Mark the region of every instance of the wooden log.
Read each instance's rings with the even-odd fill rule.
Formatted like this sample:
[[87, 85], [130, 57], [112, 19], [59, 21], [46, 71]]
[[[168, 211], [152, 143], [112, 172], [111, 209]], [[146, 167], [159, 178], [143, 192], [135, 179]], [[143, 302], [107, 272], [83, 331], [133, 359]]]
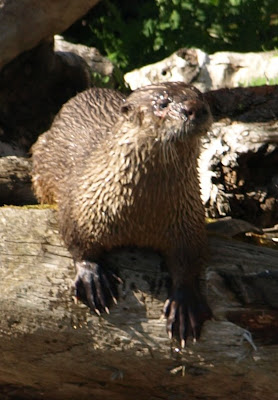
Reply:
[[0, 205], [9, 204], [17, 205], [30, 204], [36, 204], [36, 199], [31, 188], [31, 160], [27, 158], [23, 157], [11, 156], [5, 157], [0, 157]]
[[216, 120], [224, 117], [230, 117], [236, 120], [244, 122], [262, 122], [275, 119], [278, 114], [278, 104], [277, 100], [278, 90], [278, 85], [262, 85], [264, 86], [252, 87], [239, 87], [230, 89], [225, 88], [209, 91], [204, 95], [210, 106], [213, 115]]
[[33, 48], [45, 39], [64, 31], [79, 18], [91, 9], [99, 0], [91, 0], [67, 1], [61, 0], [55, 1], [27, 0], [23, 0], [19, 2], [15, 1], [6, 1], [0, 0], [0, 69], [6, 64], [23, 52]]
[[[55, 209], [26, 209], [5, 207], [0, 209], [0, 277], [1, 281], [0, 302], [1, 313], [0, 328], [0, 398], [7, 399], [112, 399], [182, 399], [186, 398], [235, 399], [274, 399], [278, 389], [277, 376], [278, 362], [277, 319], [269, 301], [264, 300], [257, 304], [245, 302], [243, 307], [237, 292], [226, 281], [231, 276], [241, 278], [240, 284], [244, 286], [244, 278], [251, 275], [259, 277], [267, 270], [271, 272], [272, 284], [278, 272], [277, 251], [215, 236], [210, 236], [211, 259], [203, 278], [203, 285], [214, 314], [214, 319], [205, 323], [200, 340], [195, 345], [189, 340], [186, 349], [182, 351], [168, 339], [165, 329], [165, 321], [161, 318], [163, 303], [167, 295], [166, 285], [167, 275], [160, 257], [150, 252], [128, 249], [108, 255], [104, 262], [108, 267], [116, 270], [123, 280], [123, 284], [119, 286], [119, 303], [111, 309], [110, 314], [99, 317], [91, 314], [83, 304], [75, 304], [72, 298], [71, 285], [75, 274], [71, 257], [58, 234]], [[269, 344], [259, 336], [252, 322], [256, 316], [271, 331], [276, 330], [276, 338]], [[275, 287], [268, 291], [267, 282], [263, 290], [275, 299]], [[249, 321], [254, 330], [253, 339], [247, 330]], [[241, 321], [241, 326], [228, 320], [228, 315], [233, 315], [234, 322]]]

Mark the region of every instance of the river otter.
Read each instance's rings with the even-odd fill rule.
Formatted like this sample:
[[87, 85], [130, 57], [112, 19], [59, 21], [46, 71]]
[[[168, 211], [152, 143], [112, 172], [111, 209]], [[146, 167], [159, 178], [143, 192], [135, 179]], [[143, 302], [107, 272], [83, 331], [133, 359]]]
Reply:
[[135, 246], [154, 249], [164, 255], [172, 280], [172, 292], [165, 304], [165, 312], [167, 319], [167, 330], [170, 337], [177, 332], [183, 344], [190, 333], [195, 340], [199, 335], [202, 322], [210, 316], [210, 312], [199, 291], [198, 279], [207, 251], [204, 217], [204, 208], [201, 202], [197, 170], [197, 159], [199, 154], [200, 136], [206, 133], [211, 123], [211, 112], [201, 93], [195, 88], [180, 82], [169, 82], [144, 87], [133, 92], [127, 97], [113, 90], [93, 88], [79, 94], [64, 105], [49, 131], [40, 136], [33, 148], [33, 187], [40, 202], [57, 203], [59, 227], [64, 240], [74, 259], [77, 272], [75, 284], [77, 296], [82, 297], [92, 310], [99, 313], [104, 310], [108, 311], [109, 302], [115, 299], [114, 290], [98, 261], [102, 252], [117, 247]]

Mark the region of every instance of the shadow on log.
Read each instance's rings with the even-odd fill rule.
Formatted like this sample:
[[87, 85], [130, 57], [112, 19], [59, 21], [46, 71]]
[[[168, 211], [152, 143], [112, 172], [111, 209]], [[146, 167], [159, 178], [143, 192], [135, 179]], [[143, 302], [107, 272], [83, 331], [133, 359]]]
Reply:
[[[274, 399], [278, 389], [276, 372], [278, 368], [278, 330], [274, 307], [277, 302], [277, 251], [210, 235], [211, 261], [202, 280], [215, 318], [204, 325], [201, 338], [195, 345], [189, 341], [185, 350], [181, 352], [166, 336], [165, 321], [161, 318], [163, 303], [167, 295], [167, 274], [163, 271], [161, 259], [156, 254], [133, 250], [127, 250], [108, 255], [105, 261], [109, 267], [118, 271], [124, 283], [119, 287], [120, 296], [119, 304], [112, 309], [110, 314], [99, 317], [90, 314], [84, 305], [75, 303], [72, 298], [71, 285], [75, 274], [71, 257], [63, 245], [57, 230], [55, 209], [39, 209], [1, 208], [0, 213], [1, 234], [0, 247], [0, 269], [2, 285], [0, 295], [1, 312], [0, 331], [1, 336], [0, 389], [0, 399], [114, 399], [214, 399], [218, 398], [237, 399], [240, 392], [240, 399]], [[271, 291], [266, 281], [264, 289], [268, 296], [251, 298], [239, 296], [248, 286], [245, 278], [252, 275], [257, 283], [267, 270], [270, 274]], [[267, 328], [264, 332], [276, 330], [275, 338], [270, 342], [260, 335], [259, 322]]]

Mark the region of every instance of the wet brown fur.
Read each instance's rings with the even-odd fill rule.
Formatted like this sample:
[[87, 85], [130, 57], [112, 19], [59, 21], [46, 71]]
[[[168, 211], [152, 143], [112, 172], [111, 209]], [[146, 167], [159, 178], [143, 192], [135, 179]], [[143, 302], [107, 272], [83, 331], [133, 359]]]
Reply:
[[[38, 198], [42, 203], [54, 202], [58, 204], [59, 225], [64, 240], [75, 260], [90, 259], [97, 260], [102, 251], [119, 246], [149, 247], [162, 253], [165, 257], [172, 276], [174, 287], [193, 280], [198, 276], [206, 250], [206, 240], [204, 224], [204, 208], [201, 202], [197, 169], [201, 134], [205, 134], [211, 123], [210, 111], [201, 94], [194, 88], [182, 83], [164, 83], [159, 85], [152, 85], [135, 91], [126, 99], [120, 93], [107, 89], [91, 89], [78, 95], [67, 103], [56, 118], [50, 130], [43, 134], [33, 147], [33, 187]], [[197, 110], [196, 118], [191, 121], [177, 117], [169, 118], [159, 106], [161, 99], [169, 97], [174, 102], [175, 110], [180, 110], [179, 104], [190, 101]]]

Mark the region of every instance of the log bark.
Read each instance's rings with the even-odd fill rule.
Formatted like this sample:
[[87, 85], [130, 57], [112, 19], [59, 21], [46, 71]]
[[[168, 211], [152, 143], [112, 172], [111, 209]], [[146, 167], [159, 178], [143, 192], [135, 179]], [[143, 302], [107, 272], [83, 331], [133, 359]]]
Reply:
[[278, 150], [277, 146], [278, 138], [278, 104], [277, 100], [278, 92], [278, 85], [266, 86], [245, 88], [223, 89], [208, 92], [204, 94], [210, 106], [215, 121], [210, 132], [203, 139], [203, 146], [200, 161], [200, 172], [203, 200], [206, 206], [208, 218], [216, 218], [227, 216], [231, 216], [235, 218], [242, 218], [260, 227], [269, 227], [278, 222], [278, 179], [277, 170]]
[[20, 54], [37, 46], [41, 41], [65, 30], [78, 19], [92, 8], [99, 0], [81, 0], [77, 1], [59, 0], [54, 1], [36, 0], [23, 0], [19, 1], [13, 0], [0, 0], [0, 69]]
[[235, 120], [245, 122], [262, 122], [277, 119], [278, 115], [278, 103], [277, 99], [278, 93], [278, 85], [263, 85], [261, 86], [245, 88], [241, 87], [229, 89], [225, 88], [206, 92], [204, 95], [210, 106], [214, 119], [216, 120], [223, 118], [229, 117]]
[[168, 57], [156, 63], [147, 65], [129, 72], [125, 74], [125, 80], [130, 86], [132, 90], [150, 84], [158, 84], [159, 82], [174, 81], [181, 81], [195, 86], [203, 92], [223, 88], [232, 88], [252, 86], [256, 84], [268, 83], [277, 81], [277, 54], [276, 50], [270, 51], [242, 53], [221, 51], [211, 54], [207, 54], [200, 49], [186, 48], [181, 48]]
[[90, 68], [91, 71], [98, 73], [104, 76], [111, 76], [115, 68], [114, 64], [107, 58], [101, 55], [99, 51], [95, 47], [90, 47], [80, 44], [75, 44], [64, 40], [62, 36], [55, 35], [54, 40], [54, 48], [56, 53], [63, 54], [75, 54], [82, 58]]
[[[72, 298], [71, 285], [75, 274], [71, 257], [58, 234], [55, 209], [26, 209], [5, 207], [0, 209], [0, 277], [1, 281], [0, 302], [1, 311], [0, 330], [0, 399], [7, 399], [107, 399], [170, 399], [199, 398], [221, 399], [274, 399], [277, 392], [278, 345], [277, 306], [277, 250], [264, 248], [210, 234], [211, 259], [203, 277], [203, 285], [215, 317], [204, 325], [201, 338], [195, 345], [190, 340], [185, 350], [180, 351], [176, 343], [171, 343], [166, 334], [165, 321], [161, 318], [163, 303], [167, 295], [167, 272], [163, 270], [161, 258], [154, 253], [128, 249], [108, 255], [103, 262], [121, 276], [123, 284], [119, 286], [119, 304], [111, 309], [110, 314], [99, 317], [90, 314], [84, 305], [75, 303]], [[253, 293], [253, 297], [242, 296], [242, 293]], [[269, 341], [269, 332], [275, 333]], [[249, 334], [248, 329], [252, 331], [253, 339]], [[260, 290], [252, 290], [260, 285]]]
[[9, 156], [5, 157], [0, 157], [0, 205], [9, 204], [17, 205], [28, 204], [34, 204], [37, 202], [33, 192], [31, 188], [31, 160], [23, 157]]
[[278, 121], [258, 122], [247, 122], [233, 121], [226, 119], [213, 124], [211, 131], [204, 137], [200, 160], [200, 176], [203, 201], [206, 207], [207, 217], [216, 218], [227, 216], [244, 219], [259, 227], [272, 227], [278, 220], [278, 178], [277, 171], [278, 150], [277, 146], [278, 138]]

